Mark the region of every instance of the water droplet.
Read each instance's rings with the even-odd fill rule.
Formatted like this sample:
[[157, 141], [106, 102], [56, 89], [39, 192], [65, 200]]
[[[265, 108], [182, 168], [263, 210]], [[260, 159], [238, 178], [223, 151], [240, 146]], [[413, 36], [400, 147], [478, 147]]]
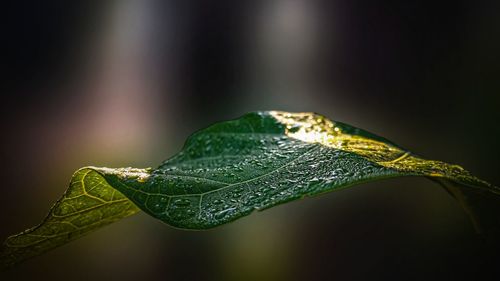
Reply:
[[224, 203], [224, 200], [218, 199], [217, 199], [213, 201], [214, 204], [219, 205]]
[[223, 210], [219, 212], [218, 212], [214, 215], [215, 219], [218, 219], [219, 220], [224, 218], [235, 210], [235, 208], [229, 208], [224, 210]]
[[178, 207], [182, 207], [189, 206], [191, 203], [191, 201], [187, 199], [177, 199], [175, 200], [174, 200], [173, 204]]
[[320, 182], [320, 179], [317, 177], [315, 177], [313, 178], [309, 181], [311, 184], [316, 184]]

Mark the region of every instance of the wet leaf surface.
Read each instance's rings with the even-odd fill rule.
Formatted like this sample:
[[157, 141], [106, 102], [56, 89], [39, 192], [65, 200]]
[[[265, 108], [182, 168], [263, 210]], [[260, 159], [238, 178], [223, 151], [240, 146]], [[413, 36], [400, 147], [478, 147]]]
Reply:
[[167, 160], [155, 169], [121, 168], [117, 169], [90, 167], [82, 168], [75, 173], [68, 189], [61, 199], [56, 203], [45, 220], [38, 226], [6, 239], [1, 256], [1, 266], [7, 267], [66, 243], [96, 229], [142, 210], [154, 217], [174, 227], [186, 229], [207, 229], [228, 223], [253, 212], [298, 199], [344, 188], [364, 182], [400, 176], [423, 176], [492, 194], [500, 194], [500, 189], [471, 175], [461, 167], [434, 160], [426, 160], [378, 136], [343, 123], [332, 121], [318, 114], [310, 113], [294, 113], [271, 111], [249, 113], [238, 119], [215, 124], [192, 135], [178, 154]]

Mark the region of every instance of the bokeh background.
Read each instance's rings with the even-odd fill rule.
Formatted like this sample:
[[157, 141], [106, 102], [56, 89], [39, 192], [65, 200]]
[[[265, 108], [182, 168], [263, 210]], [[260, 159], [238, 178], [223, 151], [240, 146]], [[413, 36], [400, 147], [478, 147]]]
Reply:
[[[4, 4], [2, 9], [1, 142], [1, 187], [0, 237], [5, 237], [37, 224], [66, 188], [72, 172], [85, 165], [153, 167], [179, 150], [189, 134], [216, 121], [234, 118], [253, 110], [313, 111], [374, 132], [424, 156], [462, 165], [475, 174], [499, 185], [500, 99], [500, 1], [355, 1], [349, 0], [183, 1], [125, 0], [121, 1], [71, 1]], [[0, 274], [1, 280], [386, 280], [459, 279], [498, 274], [499, 241], [476, 235], [466, 213], [441, 187], [423, 178], [403, 178], [377, 182], [276, 207], [209, 231], [193, 232], [176, 230], [144, 214], [131, 217]]]

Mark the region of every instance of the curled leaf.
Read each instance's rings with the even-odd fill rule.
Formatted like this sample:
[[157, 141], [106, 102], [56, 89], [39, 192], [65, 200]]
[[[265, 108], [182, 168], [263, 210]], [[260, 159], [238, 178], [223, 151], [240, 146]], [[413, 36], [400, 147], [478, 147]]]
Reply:
[[249, 113], [238, 119], [215, 124], [190, 136], [181, 151], [155, 169], [138, 169], [128, 168], [116, 169], [89, 167], [78, 170], [74, 175], [67, 191], [51, 210], [45, 220], [38, 226], [6, 239], [1, 257], [1, 266], [8, 266], [56, 247], [98, 228], [135, 213], [140, 209], [171, 226], [187, 229], [207, 229], [231, 222], [256, 210], [261, 210], [293, 200], [343, 188], [365, 182], [400, 176], [423, 176], [443, 181], [448, 181], [500, 195], [500, 189], [475, 177], [459, 166], [433, 160], [426, 160], [378, 136], [340, 122], [334, 122], [316, 113], [294, 113], [270, 111]]

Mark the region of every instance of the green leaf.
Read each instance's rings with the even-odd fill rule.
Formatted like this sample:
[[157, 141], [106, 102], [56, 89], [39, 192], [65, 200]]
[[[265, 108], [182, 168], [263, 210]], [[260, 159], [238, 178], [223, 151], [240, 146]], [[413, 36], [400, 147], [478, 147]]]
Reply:
[[256, 210], [261, 210], [290, 201], [348, 187], [360, 183], [399, 176], [424, 176], [440, 181], [448, 181], [500, 195], [500, 189], [471, 175], [459, 166], [433, 160], [426, 160], [378, 136], [343, 123], [331, 121], [321, 115], [312, 113], [292, 113], [272, 111], [249, 113], [236, 120], [217, 123], [190, 136], [181, 151], [155, 169], [136, 169], [130, 168], [114, 169], [89, 167], [78, 170], [74, 175], [67, 191], [51, 210], [47, 218], [38, 226], [7, 239], [1, 256], [1, 265], [8, 266], [56, 247], [96, 229], [137, 212], [138, 208], [172, 226], [185, 229], [206, 229], [225, 224], [247, 215]]
[[[9, 237], [5, 242], [0, 258], [0, 267], [8, 267], [18, 262], [40, 254], [84, 235], [92, 231], [138, 212], [139, 210], [133, 203], [114, 188], [110, 186], [102, 176], [102, 170], [88, 167], [80, 169], [74, 173], [68, 189], [52, 208], [46, 218], [38, 225], [19, 234]], [[143, 173], [141, 169], [132, 171], [117, 168], [116, 172], [120, 172], [129, 177], [137, 178], [137, 172]]]

